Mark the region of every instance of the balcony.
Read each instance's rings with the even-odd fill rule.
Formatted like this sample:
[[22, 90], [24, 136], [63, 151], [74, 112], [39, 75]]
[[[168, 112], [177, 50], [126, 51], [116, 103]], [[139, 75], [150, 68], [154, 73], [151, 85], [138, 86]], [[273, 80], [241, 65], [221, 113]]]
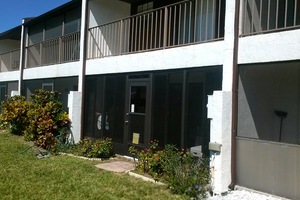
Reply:
[[80, 32], [76, 32], [71, 34], [70, 34], [40, 42], [26, 47], [26, 56], [27, 54], [26, 68], [28, 68], [48, 65], [59, 64], [68, 62], [79, 61], [80, 45]]
[[87, 58], [90, 59], [147, 51], [162, 49], [218, 40], [222, 39], [224, 35], [225, 1], [226, 0], [187, 0], [139, 14], [109, 23], [94, 27], [88, 30], [88, 45]]
[[249, 35], [270, 32], [293, 29], [300, 28], [300, 0], [242, 0], [242, 11], [243, 15], [241, 20], [243, 24], [242, 29], [242, 35]]
[[0, 72], [15, 71], [19, 69], [20, 59], [20, 49], [18, 49], [16, 50], [11, 51], [1, 54], [0, 55]]

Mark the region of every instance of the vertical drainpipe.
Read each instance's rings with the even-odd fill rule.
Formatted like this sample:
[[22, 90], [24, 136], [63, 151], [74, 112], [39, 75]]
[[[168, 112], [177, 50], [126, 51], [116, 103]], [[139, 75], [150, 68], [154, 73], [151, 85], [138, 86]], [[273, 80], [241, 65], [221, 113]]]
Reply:
[[21, 37], [20, 52], [20, 56], [19, 71], [20, 77], [19, 75], [18, 86], [18, 94], [21, 95], [22, 95], [23, 79], [23, 71], [25, 67], [25, 40], [26, 36], [25, 31], [25, 27], [24, 22], [25, 24], [25, 19], [23, 19], [22, 22], [21, 33]]
[[234, 38], [233, 59], [233, 65], [232, 96], [232, 116], [231, 137], [231, 182], [229, 186], [229, 188], [233, 190], [235, 186], [236, 182], [236, 140], [237, 126], [238, 96], [238, 53], [239, 31], [239, 21], [240, 15], [239, 17], [240, 9], [240, 0], [235, 0], [235, 6], [234, 27]]
[[80, 42], [80, 58], [81, 70], [79, 74], [78, 81], [79, 81], [78, 88], [78, 92], [81, 92], [81, 114], [80, 121], [81, 125], [80, 132], [80, 137], [82, 140], [83, 136], [83, 128], [84, 116], [83, 118], [84, 112], [84, 102], [85, 82], [86, 65], [86, 61], [87, 39], [87, 33], [88, 13], [88, 0], [82, 0], [81, 22], [81, 28], [80, 33], [81, 31]]

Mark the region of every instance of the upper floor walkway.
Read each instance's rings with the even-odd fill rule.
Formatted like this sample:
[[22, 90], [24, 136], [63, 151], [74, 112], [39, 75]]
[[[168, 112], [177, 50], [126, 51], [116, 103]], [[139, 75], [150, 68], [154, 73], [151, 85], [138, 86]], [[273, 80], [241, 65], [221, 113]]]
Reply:
[[[225, 28], [226, 0], [171, 0], [163, 2], [157, 0], [144, 2], [124, 0], [113, 0], [113, 2], [107, 2], [100, 0], [88, 1], [87, 31], [86, 45], [87, 43], [86, 58], [89, 60], [112, 56], [124, 55], [143, 52], [149, 52], [159, 50], [225, 40]], [[20, 61], [20, 49], [16, 49], [14, 44], [5, 51], [0, 51], [0, 72], [14, 71], [19, 69], [20, 63], [24, 63], [24, 69], [42, 66], [62, 64], [79, 60], [80, 51], [84, 51], [80, 46], [81, 35], [80, 30], [82, 21], [81, 10], [81, 1], [74, 1], [64, 5], [32, 20], [25, 24], [25, 44], [23, 54], [24, 61]], [[240, 0], [240, 37], [267, 34], [300, 28], [300, 0]]]

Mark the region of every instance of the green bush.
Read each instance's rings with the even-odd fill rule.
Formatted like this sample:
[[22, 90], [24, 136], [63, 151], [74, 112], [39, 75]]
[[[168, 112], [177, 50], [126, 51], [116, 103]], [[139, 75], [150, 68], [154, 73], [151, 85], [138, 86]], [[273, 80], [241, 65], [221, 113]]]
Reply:
[[205, 197], [206, 193], [206, 188], [210, 181], [209, 169], [208, 164], [204, 159], [194, 157], [193, 154], [184, 152], [184, 150], [178, 151], [174, 146], [170, 145], [166, 145], [164, 158], [162, 162], [163, 169], [166, 175], [165, 179], [172, 191], [179, 194], [185, 194], [196, 199], [200, 198], [201, 199]]
[[36, 93], [30, 96], [31, 101], [30, 108], [27, 113], [27, 117], [29, 118], [29, 123], [24, 132], [24, 135], [27, 140], [35, 141], [36, 144], [41, 147], [47, 149], [53, 149], [58, 142], [56, 138], [60, 133], [60, 131], [64, 129], [69, 128], [71, 123], [66, 112], [63, 110], [62, 103], [58, 99], [59, 95], [57, 92], [53, 92], [42, 90], [36, 90]]
[[9, 128], [13, 134], [14, 133], [21, 135], [23, 134], [26, 140], [33, 141], [40, 147], [47, 149], [53, 149], [57, 142], [56, 135], [57, 137], [62, 129], [69, 129], [71, 123], [68, 117], [68, 114], [63, 110], [62, 103], [58, 99], [59, 94], [57, 92], [53, 92], [42, 90], [36, 90], [36, 93], [31, 95], [30, 101], [26, 101], [25, 96], [16, 96], [9, 98], [1, 104], [0, 126], [4, 128]]
[[0, 115], [0, 127], [3, 128], [10, 129], [10, 133], [21, 135], [29, 123], [29, 121], [27, 117], [27, 113], [29, 109], [29, 102], [27, 102], [24, 96], [14, 96], [9, 98], [5, 101], [1, 103], [1, 111], [2, 111]]
[[104, 138], [106, 139], [101, 139], [93, 141], [94, 140], [88, 139], [84, 139], [82, 140], [71, 149], [70, 152], [75, 154], [81, 156], [92, 158], [101, 158], [106, 159], [114, 156], [114, 152], [113, 148], [112, 139], [108, 138]]
[[129, 151], [133, 156], [138, 158], [138, 162], [136, 165], [136, 170], [151, 175], [154, 179], [163, 181], [167, 183], [171, 190], [173, 192], [177, 194], [184, 194], [195, 199], [204, 198], [206, 194], [206, 188], [210, 181], [209, 169], [208, 164], [204, 159], [194, 157], [191, 153], [187, 152], [183, 149], [180, 151], [172, 145], [166, 145], [162, 151], [157, 149], [158, 141], [150, 142], [150, 148], [143, 150], [139, 150], [134, 147], [130, 147]]
[[158, 142], [158, 140], [151, 141], [150, 146], [148, 149], [139, 150], [132, 146], [129, 149], [129, 153], [131, 153], [134, 157], [138, 158], [138, 161], [136, 165], [136, 169], [138, 172], [145, 173], [150, 175], [155, 179], [157, 180], [162, 176], [163, 170], [161, 163], [162, 156], [163, 158], [164, 156], [164, 152], [158, 150]]

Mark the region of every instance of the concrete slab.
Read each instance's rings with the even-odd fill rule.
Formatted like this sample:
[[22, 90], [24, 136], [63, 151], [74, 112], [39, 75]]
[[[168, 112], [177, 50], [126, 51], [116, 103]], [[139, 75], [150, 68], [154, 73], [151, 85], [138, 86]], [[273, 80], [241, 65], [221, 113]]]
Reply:
[[132, 162], [122, 161], [110, 161], [112, 162], [97, 164], [96, 167], [98, 168], [110, 171], [120, 173], [125, 172], [131, 170], [135, 169], [134, 168], [134, 164]]

